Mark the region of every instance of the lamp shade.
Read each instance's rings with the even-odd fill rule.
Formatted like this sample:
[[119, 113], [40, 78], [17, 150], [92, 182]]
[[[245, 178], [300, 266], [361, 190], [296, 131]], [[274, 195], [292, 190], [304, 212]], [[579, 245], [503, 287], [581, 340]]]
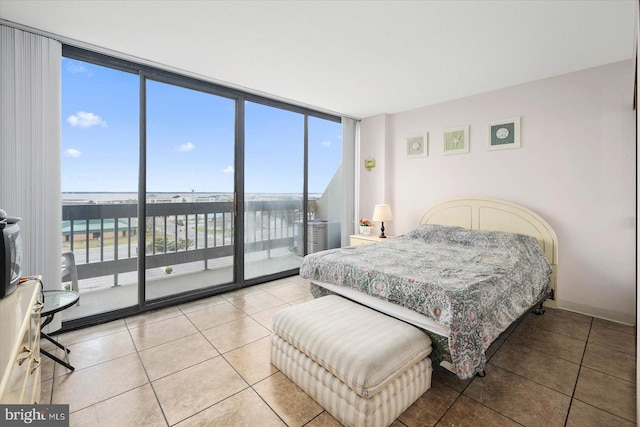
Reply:
[[373, 221], [380, 222], [391, 221], [393, 218], [391, 210], [390, 205], [386, 204], [379, 204], [375, 206], [373, 216]]

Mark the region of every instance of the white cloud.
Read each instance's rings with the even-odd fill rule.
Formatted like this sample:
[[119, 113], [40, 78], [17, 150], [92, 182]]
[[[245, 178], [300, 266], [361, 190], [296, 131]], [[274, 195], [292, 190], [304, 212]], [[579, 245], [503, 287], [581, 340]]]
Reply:
[[326, 141], [322, 141], [321, 144], [324, 147], [330, 147], [331, 145], [331, 141], [329, 140], [324, 140]]
[[81, 156], [81, 152], [79, 150], [72, 148], [71, 148], [64, 151], [64, 155], [67, 157], [77, 158]]
[[75, 127], [85, 128], [89, 128], [95, 126], [107, 127], [106, 122], [99, 116], [89, 112], [80, 111], [73, 115], [69, 116], [67, 119], [68, 123]]
[[226, 167], [223, 171], [224, 173], [229, 174], [234, 172], [234, 168], [233, 166], [230, 166]]
[[67, 68], [67, 70], [71, 73], [75, 74], [80, 73], [88, 73], [89, 70], [83, 65], [76, 62], [71, 62]]
[[189, 142], [186, 143], [181, 145], [177, 148], [177, 151], [182, 152], [186, 152], [191, 151], [195, 149], [195, 145], [193, 143]]

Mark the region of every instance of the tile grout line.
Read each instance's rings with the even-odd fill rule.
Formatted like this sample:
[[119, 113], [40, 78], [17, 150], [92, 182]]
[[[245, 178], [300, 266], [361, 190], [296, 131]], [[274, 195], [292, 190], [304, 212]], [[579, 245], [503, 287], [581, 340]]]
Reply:
[[[436, 424], [442, 421], [442, 420], [455, 404], [463, 395], [464, 391], [479, 377], [475, 376], [469, 383], [465, 385], [463, 389], [459, 392], [457, 397], [438, 420]], [[500, 349], [506, 342], [508, 338], [512, 335], [515, 330], [522, 322], [525, 316], [526, 315], [522, 315], [519, 320], [516, 320], [517, 324], [509, 333], [505, 335], [504, 340], [501, 342], [496, 350], [486, 362], [488, 365], [490, 361]], [[520, 425], [523, 425], [494, 409], [487, 406], [481, 402], [475, 400], [465, 395], [463, 396], [468, 399], [472, 400], [485, 408]], [[437, 380], [436, 381], [445, 386], [448, 387], [447, 385]]]
[[[249, 384], [229, 361], [224, 355], [250, 344], [256, 342], [265, 337], [252, 341], [251, 343], [247, 343], [237, 348], [226, 353], [219, 353], [224, 359], [249, 386], [249, 387], [264, 403], [278, 419], [280, 419], [285, 426], [289, 425], [280, 415], [264, 398], [254, 387], [255, 384], [258, 384], [282, 372], [279, 369], [266, 377], [261, 379], [254, 384]], [[269, 331], [271, 336], [274, 332], [257, 321], [259, 320], [254, 319], [252, 315], [245, 313], [249, 317], [256, 322]], [[317, 415], [303, 424], [303, 425], [307, 425], [326, 411], [323, 407], [322, 411]], [[274, 297], [283, 301], [281, 298], [267, 292], [265, 292]], [[271, 309], [272, 307], [253, 314], [256, 314]], [[283, 304], [292, 305], [288, 302], [284, 301]], [[297, 388], [298, 386], [293, 383]]]
[[582, 372], [584, 358], [588, 344], [591, 331], [593, 327], [593, 316], [589, 326], [589, 331], [587, 337], [580, 361], [578, 373], [576, 379], [570, 399], [569, 406], [565, 417], [565, 421], [564, 426], [566, 427], [573, 404], [574, 398], [581, 372]]
[[[81, 371], [101, 365], [120, 359], [136, 354], [144, 371], [148, 381], [147, 383], [136, 386], [93, 403], [85, 407], [76, 410], [70, 413], [70, 415], [86, 409], [114, 398], [122, 395], [136, 389], [143, 387], [147, 384], [151, 385], [151, 382], [149, 378], [134, 341], [130, 334], [128, 327], [126, 330], [130, 337], [135, 351], [127, 354], [116, 357], [112, 359], [100, 362], [93, 365], [78, 369], [60, 376], [57, 378], [62, 378], [66, 375], [71, 375], [77, 371]], [[53, 405], [54, 380], [56, 379], [55, 372], [57, 368], [54, 362], [54, 367], [51, 391], [51, 401]], [[81, 342], [86, 342], [94, 339], [98, 339], [111, 334], [100, 336]], [[155, 397], [155, 391], [152, 386], [152, 388]], [[159, 405], [162, 412], [164, 413], [161, 406]], [[125, 331], [117, 331], [121, 333]], [[157, 402], [157, 395], [156, 400]], [[166, 423], [166, 416], [165, 421]]]
[[[179, 306], [178, 309], [191, 325], [198, 331], [193, 334], [187, 335], [189, 336], [198, 334], [204, 338], [207, 343], [218, 353], [218, 355], [195, 364], [184, 368], [172, 373], [156, 379], [155, 381], [160, 379], [165, 378], [178, 372], [184, 371], [200, 364], [213, 359], [216, 357], [221, 356], [221, 354], [218, 350], [206, 337], [202, 332], [193, 322], [182, 310]], [[158, 397], [152, 380], [149, 377], [149, 382], [156, 398], [157, 403], [161, 410], [165, 419], [167, 426], [171, 426], [168, 421], [167, 417], [160, 401]], [[200, 410], [196, 412], [181, 420], [176, 423], [177, 424], [185, 420], [190, 418], [214, 405], [214, 404]], [[142, 360], [141, 361], [144, 369], [148, 376], [146, 369]], [[168, 341], [173, 342], [185, 337], [182, 337], [175, 340]], [[156, 347], [167, 343], [164, 343], [157, 346], [149, 347], [152, 348]]]
[[[54, 360], [53, 362], [53, 366], [51, 382], [51, 389], [49, 395], [49, 404], [53, 404], [53, 397], [55, 381], [56, 364], [57, 364]], [[55, 354], [53, 355], [57, 355], [57, 349]]]
[[135, 349], [136, 349], [136, 354], [144, 372], [147, 379], [149, 385], [154, 395], [157, 404], [159, 408], [167, 426], [169, 426], [168, 418], [160, 402], [156, 391], [152, 381], [151, 380], [147, 371], [147, 369], [144, 364], [139, 350], [136, 345], [128, 325], [127, 326], [127, 330]]
[[[282, 371], [278, 370], [277, 371], [262, 379], [253, 384], [250, 385], [251, 390], [260, 398], [271, 411], [275, 414], [277, 418], [281, 420], [286, 427], [288, 424], [280, 415], [264, 398], [254, 387], [255, 384], [258, 384], [272, 377], [281, 372]], [[323, 412], [326, 411], [322, 407], [323, 411], [311, 420], [313, 420]], [[307, 424], [312, 421], [310, 420], [304, 424]]]
[[[222, 357], [225, 361], [235, 372], [244, 382], [248, 386], [238, 391], [198, 411], [192, 414], [184, 419], [179, 421], [178, 423], [182, 422], [187, 419], [191, 418], [196, 415], [223, 402], [240, 393], [246, 390], [251, 389], [269, 408], [278, 418], [282, 420], [285, 425], [286, 424], [277, 413], [275, 410], [273, 410], [257, 391], [252, 386], [229, 361], [224, 355], [226, 354], [219, 351], [213, 343], [204, 335], [202, 330], [201, 330], [192, 322], [190, 318], [184, 314], [187, 318], [197, 330], [198, 332], [206, 341], [219, 355], [213, 357]], [[246, 316], [244, 317], [249, 317], [255, 321], [251, 316], [247, 314], [243, 311]], [[192, 367], [205, 361], [201, 361], [196, 364], [191, 366]], [[175, 374], [175, 372], [168, 375], [162, 378], [168, 377], [167, 376]], [[183, 371], [191, 367], [183, 369], [177, 372]], [[264, 379], [268, 378], [274, 374], [272, 374]], [[256, 340], [251, 342], [256, 342]], [[248, 343], [244, 345], [251, 344]], [[207, 360], [214, 359], [212, 358]], [[167, 425], [169, 425], [168, 423], [167, 421]], [[240, 348], [244, 346], [239, 347]], [[229, 323], [231, 322], [226, 322]], [[211, 329], [213, 328], [208, 328]]]
[[[510, 370], [497, 365], [493, 365], [508, 372], [519, 377], [532, 382], [546, 388], [550, 390], [561, 394], [570, 398], [570, 402], [565, 419], [565, 424], [570, 410], [571, 404], [573, 397], [547, 386], [532, 379]], [[522, 316], [515, 327], [506, 335], [503, 341], [492, 355], [487, 361], [487, 364], [489, 364], [491, 360], [500, 349], [506, 343], [508, 339], [523, 322], [525, 316]], [[571, 363], [575, 364], [579, 366], [579, 372], [580, 372], [583, 357], [586, 350], [586, 346], [588, 342], [588, 334], [587, 336], [587, 340], [584, 341], [585, 345], [583, 351], [580, 363], [578, 364], [575, 362], [568, 360], [543, 352], [543, 353]], [[517, 423], [521, 425], [520, 423], [512, 419], [506, 415], [487, 406], [480, 402], [476, 402], [478, 401], [467, 396], [466, 397], [490, 410], [499, 414], [504, 417]], [[461, 396], [466, 390], [477, 378], [476, 376], [470, 383], [466, 385], [460, 393]], [[578, 375], [574, 384], [574, 392], [579, 374]], [[445, 411], [445, 415], [453, 405], [453, 404]], [[556, 334], [558, 333], [544, 329], [548, 332]], [[454, 403], [458, 400], [460, 396], [455, 399]], [[524, 346], [526, 348], [530, 348], [532, 347]], [[528, 314], [532, 314], [532, 312], [528, 312]], [[445, 416], [443, 415], [439, 421]], [[539, 351], [539, 350], [534, 348], [534, 350]], [[592, 317], [591, 322], [594, 321]], [[519, 345], [518, 343], [513, 345]], [[591, 323], [590, 326], [591, 329]]]
[[[144, 372], [147, 379], [147, 383], [140, 385], [116, 394], [107, 398], [94, 403], [85, 408], [80, 409], [85, 409], [129, 392], [138, 388], [144, 387], [145, 385], [149, 384], [153, 393], [159, 408], [162, 414], [166, 424], [168, 425], [168, 421], [161, 405], [158, 398], [154, 387], [142, 360], [140, 353], [131, 334], [131, 331], [128, 325], [127, 326], [125, 322], [126, 330], [130, 338], [141, 366]], [[128, 353], [130, 354], [125, 355], [91, 366], [92, 367], [125, 357], [135, 353]]]
[[[143, 387], [148, 384], [150, 385], [162, 414], [168, 426], [168, 421], [160, 404], [146, 369], [142, 361], [139, 353], [140, 353], [136, 346], [130, 331], [127, 326], [126, 331], [128, 333], [134, 348], [134, 351], [130, 353], [116, 357], [112, 359], [100, 362], [93, 365], [78, 369], [65, 375], [70, 375], [77, 371], [80, 371], [95, 367], [120, 359], [133, 355], [134, 353], [137, 355], [148, 382], [113, 395], [101, 400], [95, 402], [85, 407], [76, 410], [70, 413], [70, 414], [78, 412], [109, 400], [122, 395], [136, 389]], [[90, 341], [94, 339], [98, 339], [111, 334], [101, 336], [90, 339], [82, 342]], [[51, 392], [53, 397], [54, 386], [52, 381], [52, 388]], [[54, 365], [54, 380], [55, 378], [55, 371], [56, 367]], [[117, 331], [121, 333], [125, 331]], [[64, 375], [58, 377], [62, 378]]]
[[[134, 387], [93, 403], [85, 408], [80, 408], [73, 413], [75, 413], [95, 405], [99, 404], [148, 384], [150, 385], [157, 403], [160, 409], [166, 424], [169, 425], [167, 417], [164, 410], [161, 405], [153, 383], [145, 366], [140, 353], [167, 343], [164, 343], [142, 349], [138, 348], [132, 335], [132, 330], [141, 328], [148, 325], [142, 325], [134, 326], [127, 324], [126, 319], [123, 319], [124, 329], [103, 334], [95, 337], [82, 340], [73, 344], [79, 344], [102, 338], [107, 336], [126, 331], [133, 345], [134, 350], [130, 353], [86, 367], [80, 370], [94, 367], [125, 357], [136, 354], [147, 379], [147, 383]], [[261, 396], [240, 374], [237, 370], [203, 333], [193, 322], [183, 310], [178, 306], [178, 311], [181, 313], [164, 319], [158, 319], [147, 324], [152, 325], [164, 321], [169, 321], [174, 320], [181, 316], [186, 317], [188, 322], [196, 329], [196, 332], [185, 336], [200, 334], [218, 354], [212, 358], [222, 356], [225, 361], [239, 376], [247, 385], [247, 387], [204, 409], [206, 409], [231, 397], [242, 391], [246, 390], [250, 388], [264, 401]], [[51, 403], [53, 399], [57, 368], [54, 363], [51, 381], [50, 400]], [[244, 317], [248, 317], [259, 324], [271, 333], [269, 329], [253, 318], [253, 316], [243, 311]], [[289, 303], [276, 296], [261, 290], [262, 292], [271, 296], [281, 301], [283, 305], [290, 305]], [[281, 418], [274, 409], [265, 402], [267, 406], [280, 420]], [[264, 338], [263, 337], [246, 344], [237, 348], [243, 347]], [[200, 362], [180, 370], [179, 372], [204, 362]], [[242, 311], [242, 309], [236, 306], [231, 302], [225, 299], [225, 301]], [[266, 308], [255, 313], [254, 314], [271, 309]], [[168, 342], [173, 342], [185, 337], [181, 337]], [[263, 379], [271, 377], [274, 373]], [[192, 414], [188, 418], [196, 414]], [[205, 360], [211, 360], [211, 358]]]
[[[275, 415], [276, 417], [282, 421], [285, 426], [289, 426], [286, 422], [278, 413], [263, 397], [254, 387], [254, 384], [250, 384], [246, 381], [233, 365], [228, 361], [226, 357], [221, 353], [227, 362], [236, 372], [244, 380], [249, 384], [249, 387], [264, 403]], [[277, 371], [258, 381], [255, 384], [257, 384], [275, 375], [280, 372], [279, 368]], [[248, 315], [251, 319], [255, 321], [259, 324], [264, 327], [264, 326], [250, 315]], [[271, 336], [274, 332], [265, 327], [270, 333]], [[246, 344], [237, 348], [241, 348], [249, 344]], [[286, 301], [285, 304], [289, 304]], [[281, 298], [275, 297], [279, 299]], [[256, 340], [252, 342], [256, 342]], [[324, 407], [323, 410], [324, 412]]]
[[[580, 367], [572, 395], [565, 423], [565, 427], [566, 426], [571, 408], [574, 400], [576, 400], [588, 406], [597, 410], [602, 411], [615, 417], [632, 422], [636, 421], [628, 420], [622, 416], [613, 413], [608, 410], [601, 408], [589, 403], [583, 401], [575, 397], [575, 392], [577, 388], [577, 384], [583, 369], [583, 367], [590, 370], [618, 379], [622, 381], [628, 382], [633, 384], [633, 381], [629, 381], [618, 377], [609, 373], [605, 372], [583, 365], [584, 357], [585, 357], [587, 348], [589, 344], [589, 340], [594, 324], [595, 318], [592, 317], [591, 324], [590, 323], [589, 333], [585, 342], [585, 346], [582, 357], [580, 363]], [[610, 347], [602, 346], [592, 343], [592, 345], [596, 345], [604, 348], [608, 348]], [[624, 352], [618, 351], [619, 353], [628, 354]]]
[[[257, 391], [254, 386], [272, 377], [280, 372], [279, 370], [261, 379], [254, 384], [250, 384], [231, 363], [227, 358], [226, 355], [238, 349], [242, 348], [265, 338], [266, 337], [262, 337], [228, 351], [224, 354], [219, 351], [212, 342], [208, 340], [201, 330], [195, 325], [184, 311], [178, 306], [178, 310], [183, 316], [187, 317], [187, 321], [194, 326], [196, 330], [218, 353], [214, 358], [220, 355], [243, 381], [248, 386], [241, 390], [226, 397], [213, 404], [190, 415], [182, 420], [178, 421], [176, 424], [192, 417], [246, 390], [251, 389], [265, 404], [284, 424], [287, 424], [282, 418]], [[166, 343], [159, 344], [139, 351], [132, 336], [132, 329], [138, 329], [147, 325], [138, 326], [130, 328], [128, 324], [124, 322], [125, 327], [134, 345], [134, 348], [136, 353], [145, 373], [148, 382], [139, 386], [134, 387], [129, 390], [124, 391], [92, 404], [84, 408], [78, 409], [77, 412], [98, 404], [102, 403], [108, 400], [124, 394], [141, 387], [147, 384], [151, 385], [157, 405], [159, 406], [165, 420], [166, 425], [169, 425], [167, 417], [159, 401], [158, 396], [141, 357], [141, 352], [155, 348]], [[577, 389], [577, 385], [580, 375], [583, 371], [583, 367], [624, 381], [633, 383], [633, 382], [599, 370], [585, 366], [583, 364], [586, 354], [586, 352], [593, 329], [596, 325], [593, 316], [589, 322], [589, 331], [586, 338], [580, 359], [578, 373], [575, 381], [573, 385], [573, 390], [570, 396], [566, 394], [562, 393], [570, 398], [569, 404], [565, 418], [564, 426], [567, 425], [569, 417]], [[444, 412], [437, 422], [441, 422], [444, 417], [460, 399], [460, 397], [477, 378], [475, 378], [464, 386], [457, 396]], [[49, 392], [49, 401], [53, 404], [53, 397], [57, 379], [64, 378], [64, 375], [56, 379], [56, 371], [62, 368], [53, 363], [53, 371], [51, 379], [51, 388]], [[486, 361], [488, 365], [491, 361], [500, 350], [522, 322], [522, 319], [505, 337], [496, 350], [492, 353], [491, 357]], [[270, 329], [259, 322], [252, 315], [245, 312], [239, 307], [234, 304], [230, 301], [222, 298], [227, 302], [243, 312], [245, 316], [250, 318], [266, 329], [272, 334], [273, 333]], [[122, 331], [114, 331], [89, 339], [81, 340], [73, 344], [79, 344], [112, 335]], [[554, 391], [558, 390], [537, 382], [525, 376], [515, 373], [508, 369], [501, 368], [506, 370], [506, 371]], [[621, 419], [626, 420], [625, 418], [593, 405], [580, 400], [580, 402], [593, 408], [604, 412]], [[132, 353], [118, 357], [83, 368], [84, 369], [92, 367], [131, 355]], [[305, 421], [303, 425], [307, 425], [327, 411], [323, 409], [320, 413], [309, 420]], [[479, 404], [495, 413], [499, 414], [507, 419], [512, 420], [509, 417], [481, 403]], [[149, 323], [148, 326], [164, 320], [174, 320], [178, 318], [180, 314], [166, 319], [162, 319]], [[259, 290], [264, 293], [270, 295], [279, 300], [283, 301], [283, 304], [291, 305], [291, 303], [280, 299], [280, 297], [275, 296], [264, 290]], [[198, 362], [198, 363], [182, 369], [179, 372], [212, 359], [211, 358]], [[167, 343], [181, 339], [187, 336], [195, 335], [196, 331], [194, 333], [172, 340]], [[252, 314], [258, 314], [271, 309], [269, 307]], [[453, 388], [440, 381], [434, 380], [448, 388]], [[552, 330], [544, 329], [551, 333], [558, 333]], [[607, 347], [596, 344], [592, 344], [600, 347], [607, 348]], [[571, 338], [573, 337], [559, 333], [561, 335]], [[558, 357], [552, 354], [545, 353], [553, 357]], [[404, 425], [399, 419], [395, 420]], [[619, 353], [628, 355], [628, 353], [620, 352]], [[569, 360], [567, 362], [577, 363]], [[562, 358], [558, 358], [562, 360], [567, 360]], [[257, 291], [254, 295], [258, 295]], [[278, 289], [279, 287], [273, 288]], [[165, 376], [160, 378], [165, 378]], [[453, 390], [457, 392], [454, 388]]]
[[[280, 416], [264, 399], [253, 386], [253, 385], [248, 382], [235, 367], [224, 355], [237, 349], [258, 341], [264, 337], [258, 339], [225, 353], [220, 352], [215, 346], [191, 320], [185, 313], [187, 318], [193, 325], [207, 342], [218, 352], [218, 356], [222, 357], [225, 361], [245, 383], [247, 387], [220, 400], [207, 407], [200, 410], [186, 418], [180, 421], [181, 422], [194, 416], [220, 403], [225, 401], [238, 394], [246, 390], [251, 389], [280, 420], [286, 425], [287, 424]], [[261, 324], [251, 316], [235, 305], [233, 306], [242, 311], [245, 315], [264, 327], [262, 324]], [[261, 382], [281, 371], [278, 371], [260, 380], [256, 384]], [[233, 305], [234, 304], [225, 299], [228, 302]], [[229, 321], [223, 324], [231, 323]], [[213, 329], [212, 327], [207, 329]], [[265, 309], [264, 311], [269, 309]]]
[[[278, 413], [262, 396], [253, 386], [253, 385], [248, 382], [235, 367], [224, 355], [230, 352], [224, 353], [218, 351], [214, 344], [210, 342], [206, 336], [204, 338], [214, 347], [219, 354], [225, 361], [248, 386], [248, 389], [251, 389], [265, 404], [275, 415], [279, 419], [284, 423], [282, 424], [288, 425], [282, 417]], [[277, 372], [273, 373], [255, 383], [257, 384], [273, 376], [282, 371], [278, 370]], [[245, 315], [264, 327], [263, 325], [262, 325], [250, 315], [243, 311]], [[237, 348], [241, 348], [251, 343], [247, 343]], [[252, 341], [252, 343], [264, 338], [264, 337], [257, 340]], [[223, 401], [227, 399], [232, 396], [228, 396], [228, 397], [222, 400]], [[268, 328], [264, 328], [272, 333]], [[243, 391], [247, 389], [243, 389]], [[237, 349], [232, 350], [233, 351]]]

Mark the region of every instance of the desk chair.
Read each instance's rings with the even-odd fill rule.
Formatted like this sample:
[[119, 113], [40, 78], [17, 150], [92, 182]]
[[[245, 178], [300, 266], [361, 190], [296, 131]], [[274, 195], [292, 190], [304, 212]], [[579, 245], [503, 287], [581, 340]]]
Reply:
[[[62, 252], [61, 277], [61, 282], [71, 282], [71, 290], [79, 293], [78, 284], [78, 277], [74, 253], [72, 252]], [[77, 304], [79, 306], [79, 300]]]

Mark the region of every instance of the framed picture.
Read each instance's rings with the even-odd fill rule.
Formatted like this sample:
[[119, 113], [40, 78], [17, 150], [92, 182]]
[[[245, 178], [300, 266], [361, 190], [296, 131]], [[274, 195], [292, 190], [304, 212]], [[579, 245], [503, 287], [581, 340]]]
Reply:
[[520, 117], [511, 118], [490, 122], [488, 126], [489, 133], [487, 150], [511, 149], [520, 147]]
[[469, 126], [463, 126], [461, 127], [446, 129], [443, 132], [443, 154], [452, 154], [469, 153]]
[[412, 158], [425, 157], [428, 155], [428, 134], [426, 131], [425, 133], [415, 134], [407, 136], [406, 141], [406, 154], [408, 158]]

